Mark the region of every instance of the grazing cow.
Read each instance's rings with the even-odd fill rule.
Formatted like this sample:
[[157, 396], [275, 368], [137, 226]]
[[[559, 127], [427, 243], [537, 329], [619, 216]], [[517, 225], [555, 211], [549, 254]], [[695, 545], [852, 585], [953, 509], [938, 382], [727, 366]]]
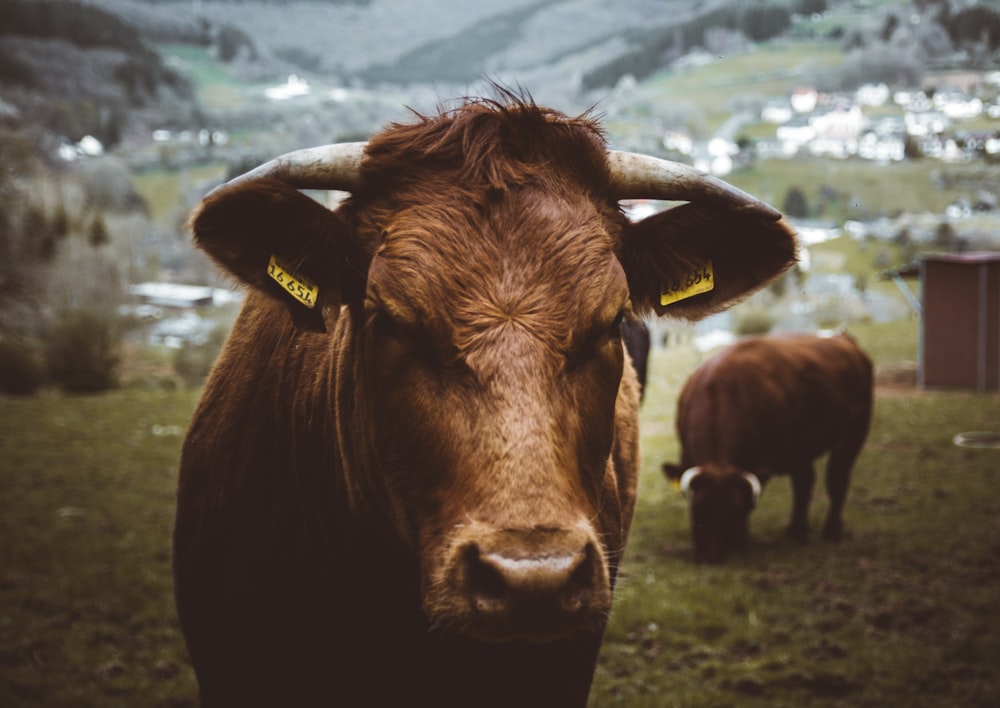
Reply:
[[[195, 242], [250, 291], [208, 381], [183, 446], [174, 537], [175, 600], [205, 706], [580, 706], [585, 704], [632, 515], [636, 485], [638, 388], [621, 342], [622, 315], [673, 312], [689, 319], [719, 309], [783, 271], [795, 259], [795, 239], [775, 210], [690, 167], [607, 149], [597, 126], [588, 117], [570, 118], [503, 91], [497, 99], [470, 99], [454, 109], [391, 126], [364, 144], [325, 146], [282, 156], [212, 191], [191, 216]], [[617, 201], [639, 195], [689, 202], [632, 225]], [[332, 212], [298, 190], [339, 188], [352, 195]]]
[[753, 338], [738, 342], [700, 365], [683, 387], [678, 403], [676, 424], [681, 446], [681, 465], [663, 464], [666, 477], [678, 482], [689, 500], [695, 559], [715, 563], [747, 545], [749, 517], [766, 482], [774, 475], [790, 474], [795, 499], [787, 534], [801, 540], [808, 534], [808, 508], [814, 484], [813, 461], [829, 451], [826, 478], [829, 507], [822, 538], [838, 541], [842, 533], [842, 510], [848, 488], [851, 469], [866, 439], [871, 415], [873, 376], [871, 362], [848, 334], [831, 336], [787, 335]]

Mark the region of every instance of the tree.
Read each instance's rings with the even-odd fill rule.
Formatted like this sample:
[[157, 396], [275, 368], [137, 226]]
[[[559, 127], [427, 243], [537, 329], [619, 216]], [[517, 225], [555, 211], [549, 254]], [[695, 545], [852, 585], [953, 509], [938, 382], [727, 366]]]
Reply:
[[44, 371], [32, 348], [22, 342], [4, 339], [0, 339], [0, 393], [12, 395], [33, 395], [44, 382]]
[[956, 232], [950, 223], [943, 221], [936, 228], [934, 236], [934, 245], [945, 250], [951, 250], [956, 240]]
[[89, 244], [94, 248], [98, 248], [110, 242], [110, 239], [107, 227], [103, 217], [99, 214], [96, 214], [90, 224], [87, 239]]
[[951, 16], [945, 23], [946, 28], [955, 43], [969, 43], [984, 42], [992, 50], [997, 49], [1000, 44], [1000, 12], [984, 5], [974, 5], [963, 9]]
[[229, 62], [235, 59], [244, 47], [250, 59], [256, 58], [256, 49], [251, 38], [244, 32], [235, 26], [226, 24], [219, 29], [216, 41], [216, 48], [219, 59], [224, 62]]
[[789, 188], [784, 201], [782, 209], [789, 217], [804, 218], [809, 215], [809, 211], [807, 199], [803, 191], [797, 185]]
[[821, 14], [827, 10], [827, 4], [826, 0], [796, 0], [792, 4], [792, 12], [803, 15]]
[[46, 364], [52, 380], [65, 391], [83, 393], [101, 391], [118, 387], [117, 371], [119, 363], [119, 337], [116, 324], [112, 319], [88, 310], [78, 310], [67, 313], [48, 331], [43, 344]]

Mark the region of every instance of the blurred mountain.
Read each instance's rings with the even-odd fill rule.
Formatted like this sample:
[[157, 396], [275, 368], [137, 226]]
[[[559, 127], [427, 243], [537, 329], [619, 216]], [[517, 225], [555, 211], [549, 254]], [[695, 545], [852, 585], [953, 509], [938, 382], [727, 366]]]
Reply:
[[682, 52], [691, 31], [702, 32], [706, 24], [740, 27], [749, 15], [781, 14], [769, 33], [776, 34], [787, 28], [789, 9], [780, 3], [740, 3], [733, 0], [620, 0], [610, 3], [581, 0], [359, 0], [85, 0], [120, 15], [155, 41], [176, 40], [208, 31], [222, 53], [224, 34], [238, 37], [235, 50], [259, 64], [317, 73], [350, 84], [402, 84], [423, 83], [467, 85], [488, 76], [529, 86], [558, 84], [578, 88], [609, 86], [626, 73], [649, 73], [662, 64], [665, 57]]
[[0, 127], [8, 126], [74, 143], [89, 135], [106, 145], [117, 145], [134, 116], [143, 110], [155, 110], [165, 104], [194, 106], [194, 91], [188, 79], [170, 67], [155, 49], [130, 25], [111, 11], [89, 5], [48, 0], [4, 0], [0, 5]]

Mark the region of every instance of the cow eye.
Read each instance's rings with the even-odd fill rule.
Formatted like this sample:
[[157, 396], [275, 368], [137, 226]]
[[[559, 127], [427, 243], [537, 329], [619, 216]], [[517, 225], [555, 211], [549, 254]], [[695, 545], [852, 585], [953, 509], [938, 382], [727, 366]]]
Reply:
[[621, 327], [624, 319], [624, 312], [620, 312], [610, 324], [597, 325], [586, 334], [579, 339], [577, 344], [567, 355], [567, 362], [569, 369], [574, 369], [588, 361], [598, 354], [602, 347], [610, 342], [620, 342], [622, 337]]
[[370, 315], [370, 321], [373, 331], [377, 338], [384, 338], [401, 339], [404, 335], [404, 328], [389, 312], [382, 308], [378, 308]]
[[621, 328], [624, 320], [624, 311], [620, 311], [612, 323], [608, 331], [609, 339], [620, 340], [622, 336]]
[[382, 307], [376, 307], [369, 316], [369, 326], [376, 340], [385, 343], [392, 342], [404, 348], [408, 356], [412, 361], [421, 363], [433, 370], [440, 370], [446, 367], [453, 369], [463, 369], [465, 365], [453, 349], [435, 339], [419, 325], [399, 318]]

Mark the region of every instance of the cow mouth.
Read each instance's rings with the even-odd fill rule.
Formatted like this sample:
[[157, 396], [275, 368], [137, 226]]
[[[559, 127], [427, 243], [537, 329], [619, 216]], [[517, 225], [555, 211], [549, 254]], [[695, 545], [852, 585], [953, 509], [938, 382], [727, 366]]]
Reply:
[[429, 586], [424, 599], [425, 609], [434, 626], [484, 642], [508, 642], [549, 643], [581, 634], [602, 632], [612, 604], [607, 566], [592, 533], [579, 530], [532, 529], [464, 533], [441, 570], [438, 581]]

